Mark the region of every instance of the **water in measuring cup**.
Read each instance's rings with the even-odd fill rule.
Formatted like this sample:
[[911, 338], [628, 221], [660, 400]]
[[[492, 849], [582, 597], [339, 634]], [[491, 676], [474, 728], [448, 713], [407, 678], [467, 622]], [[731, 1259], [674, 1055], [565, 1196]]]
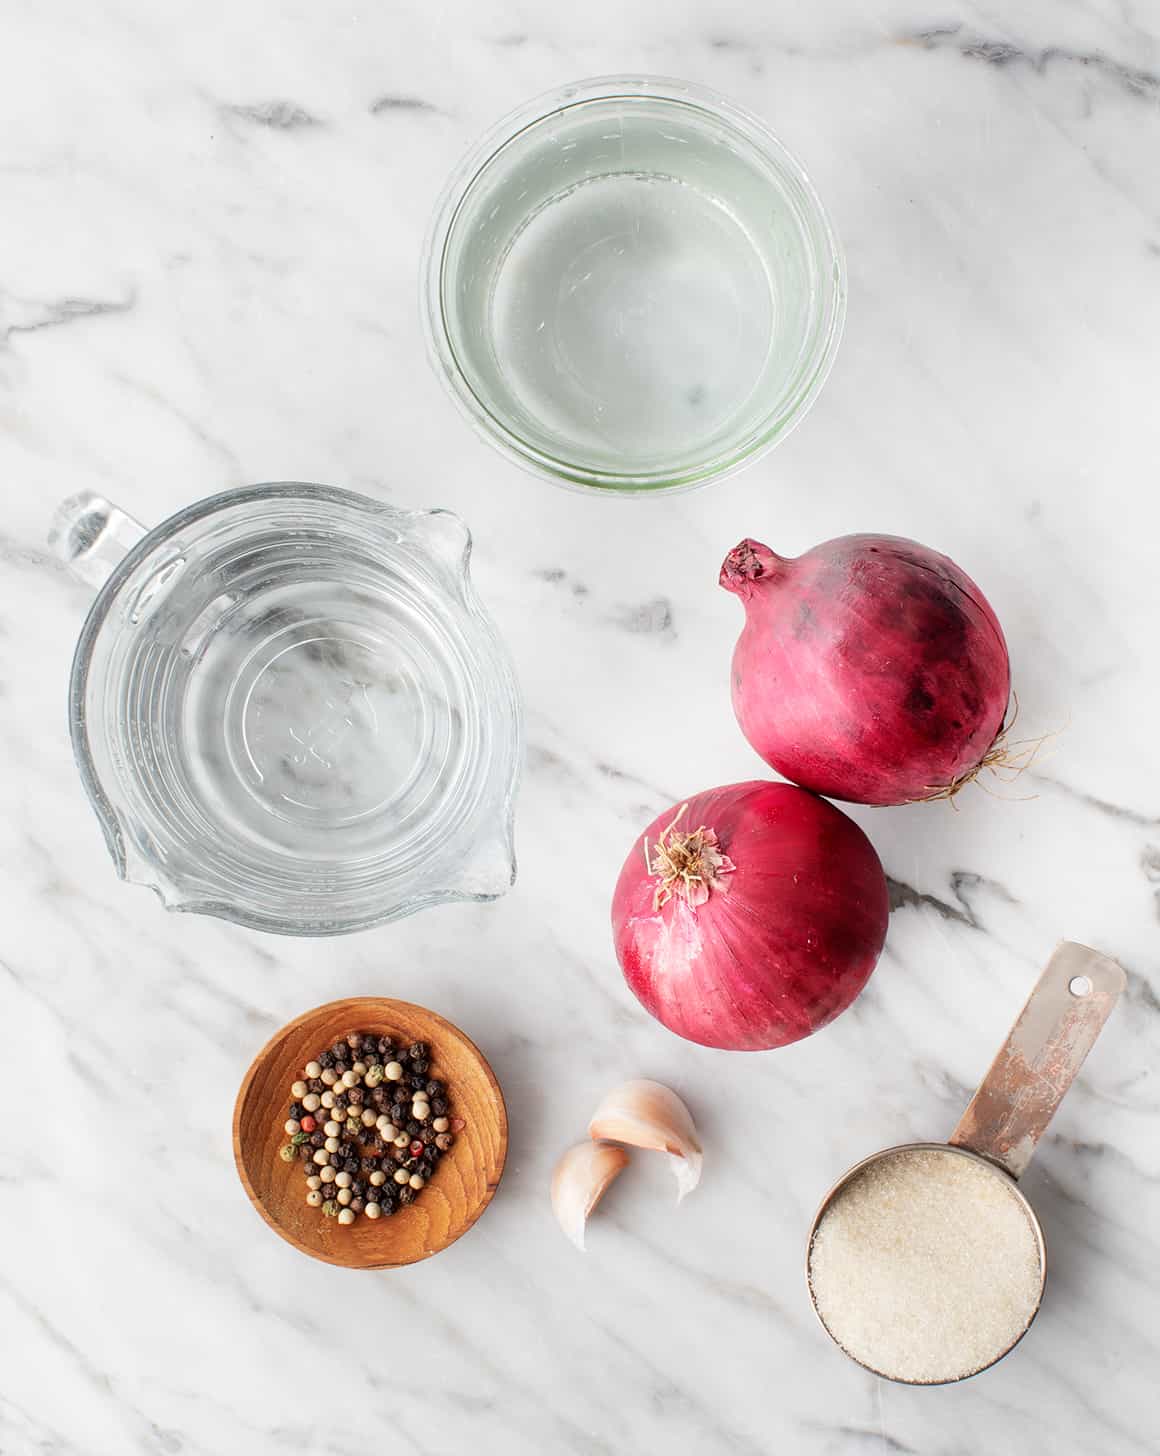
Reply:
[[[208, 601], [186, 601], [179, 581], [166, 601], [165, 620], [182, 626], [158, 687], [170, 719], [171, 760], [166, 777], [170, 792], [228, 840], [321, 862], [401, 853], [435, 807], [446, 800], [462, 770], [472, 728], [462, 708], [469, 691], [462, 668], [433, 624], [432, 609], [412, 588], [375, 565], [272, 549], [252, 551], [219, 578]], [[204, 592], [204, 581], [190, 576], [188, 590]]]

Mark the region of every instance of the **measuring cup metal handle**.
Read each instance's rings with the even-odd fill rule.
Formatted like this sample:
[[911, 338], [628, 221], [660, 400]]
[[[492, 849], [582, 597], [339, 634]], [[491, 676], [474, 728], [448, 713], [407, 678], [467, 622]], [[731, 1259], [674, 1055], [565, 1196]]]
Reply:
[[1018, 1178], [1029, 1164], [1039, 1140], [1089, 1052], [1126, 983], [1125, 972], [1115, 961], [1085, 946], [1066, 941], [1059, 944], [949, 1140], [952, 1144], [985, 1156]]
[[50, 546], [76, 577], [98, 591], [125, 554], [146, 535], [146, 528], [129, 515], [100, 495], [86, 491], [65, 500], [57, 509], [49, 536]]

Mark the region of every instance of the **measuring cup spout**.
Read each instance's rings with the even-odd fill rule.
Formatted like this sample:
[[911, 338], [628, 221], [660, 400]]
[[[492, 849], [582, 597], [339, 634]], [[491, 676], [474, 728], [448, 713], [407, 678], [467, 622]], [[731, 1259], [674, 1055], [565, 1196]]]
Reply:
[[118, 507], [94, 492], [86, 491], [68, 498], [57, 508], [48, 537], [50, 547], [77, 578], [98, 591], [123, 557], [146, 533], [146, 528]]

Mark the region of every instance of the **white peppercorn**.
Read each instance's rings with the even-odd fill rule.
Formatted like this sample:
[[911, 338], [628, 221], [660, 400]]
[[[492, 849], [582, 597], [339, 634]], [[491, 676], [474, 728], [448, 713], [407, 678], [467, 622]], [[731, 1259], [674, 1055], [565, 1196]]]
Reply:
[[323, 1166], [329, 1164], [329, 1153], [323, 1148], [318, 1148], [313, 1155], [313, 1161], [316, 1165]]
[[425, 1180], [420, 1174], [416, 1173], [410, 1176], [409, 1181], [409, 1186], [413, 1189], [418, 1190], [425, 1186]]
[[302, 1107], [308, 1112], [312, 1113], [318, 1110], [320, 1103], [320, 1098], [319, 1094], [313, 1093], [307, 1093], [302, 1099]]
[[333, 1092], [328, 1088], [319, 1096], [319, 1101], [322, 1108], [329, 1110], [335, 1106], [335, 1101]]
[[371, 1201], [366, 1203], [364, 1211], [367, 1218], [374, 1220], [381, 1216], [381, 1208], [378, 1202]]
[[338, 1151], [341, 1145], [339, 1137], [335, 1136], [327, 1136], [323, 1145], [326, 1152], [332, 1154]]
[[369, 1183], [375, 1187], [381, 1187], [386, 1181], [386, 1175], [381, 1170], [377, 1170], [369, 1175]]
[[296, 1080], [291, 1087], [291, 1095], [296, 1100], [302, 1100], [308, 1093], [308, 1088], [307, 1083], [301, 1080]]
[[306, 1178], [307, 1187], [312, 1190], [320, 1188], [322, 1180], [320, 1176], [316, 1174], [311, 1174]]
[[408, 1183], [409, 1179], [409, 1175], [405, 1169], [399, 1167], [394, 1174], [394, 1181], [401, 1186]]
[[376, 1116], [372, 1108], [364, 1108], [361, 1117], [361, 1121], [362, 1125], [369, 1128], [376, 1125]]
[[356, 1060], [351, 1069], [358, 1079], [364, 1078], [368, 1070], [367, 1064], [361, 1060]]
[[289, 1135], [293, 1135], [301, 1130], [301, 1125], [299, 1121], [293, 1118], [288, 1118], [284, 1125], [284, 1131]]
[[337, 1201], [343, 1206], [349, 1205], [353, 1197], [349, 1187], [341, 1187], [336, 1195]]
[[404, 1069], [400, 1063], [396, 1061], [392, 1061], [385, 1066], [384, 1073], [385, 1077], [392, 1082], [398, 1081], [402, 1078]]
[[340, 1209], [337, 1217], [339, 1224], [348, 1225], [354, 1223], [356, 1215], [350, 1208], [345, 1207]]
[[334, 1086], [338, 1081], [338, 1074], [331, 1068], [326, 1068], [321, 1073], [321, 1081], [329, 1088]]
[[341, 1080], [344, 1087], [348, 1088], [352, 1088], [358, 1084], [359, 1078], [352, 1069], [348, 1069], [342, 1075]]
[[322, 1192], [318, 1189], [310, 1189], [306, 1195], [306, 1203], [312, 1207], [321, 1207], [324, 1200]]
[[335, 1181], [338, 1187], [343, 1188], [349, 1187], [352, 1181], [352, 1175], [343, 1170], [341, 1170], [336, 1173]]
[[339, 1122], [332, 1119], [325, 1122], [323, 1130], [324, 1134], [327, 1138], [340, 1136], [341, 1128]]
[[323, 1185], [328, 1185], [334, 1181], [336, 1177], [336, 1171], [330, 1164], [321, 1167], [319, 1176]]
[[322, 1069], [317, 1061], [311, 1061], [305, 1065], [305, 1075], [307, 1079], [317, 1079], [320, 1075]]
[[442, 1133], [447, 1131], [450, 1126], [450, 1120], [446, 1117], [438, 1117], [433, 1120], [432, 1125], [433, 1130], [437, 1133]]

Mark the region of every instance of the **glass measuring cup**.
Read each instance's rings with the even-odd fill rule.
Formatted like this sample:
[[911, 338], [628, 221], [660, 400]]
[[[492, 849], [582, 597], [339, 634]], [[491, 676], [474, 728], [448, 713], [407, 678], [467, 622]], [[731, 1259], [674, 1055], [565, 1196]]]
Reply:
[[[907, 1384], [941, 1384], [968, 1378], [1002, 1359], [1024, 1335], [1038, 1311], [1046, 1281], [1046, 1246], [1037, 1215], [1016, 1182], [1126, 984], [1119, 964], [1085, 946], [1063, 941], [1054, 953], [948, 1143], [918, 1143], [882, 1150], [852, 1167], [829, 1191], [815, 1215], [807, 1247], [807, 1283], [814, 1310], [828, 1334], [848, 1356], [880, 1376]], [[899, 1314], [894, 1330], [878, 1323], [896, 1270], [899, 1283], [923, 1282], [922, 1307]], [[953, 1321], [944, 1345], [930, 1360], [911, 1354], [915, 1330], [926, 1343], [936, 1315]], [[931, 1201], [930, 1227], [912, 1217], [926, 1190]], [[852, 1302], [870, 1295], [881, 1306], [866, 1319]], [[840, 1243], [837, 1262], [829, 1252], [831, 1232]], [[967, 1272], [961, 1267], [964, 1248], [976, 1261]]]
[[75, 651], [70, 688], [70, 727], [76, 761], [120, 877], [153, 888], [168, 909], [212, 914], [258, 929], [301, 935], [333, 934], [373, 926], [439, 901], [495, 898], [515, 879], [511, 821], [522, 744], [517, 689], [508, 657], [469, 580], [470, 534], [461, 519], [446, 511], [400, 511], [346, 491], [285, 482], [229, 491], [191, 505], [149, 532], [101, 497], [86, 495], [64, 502], [54, 527], [53, 543], [75, 573], [98, 590]]
[[537, 99], [498, 123], [460, 164], [437, 207], [424, 257], [424, 313], [432, 356], [455, 401], [484, 437], [520, 463], [561, 483], [635, 493], [687, 488], [720, 477], [773, 445], [806, 413], [829, 373], [846, 311], [844, 270], [837, 238], [805, 170], [757, 118], [719, 96], [685, 82], [647, 77], [613, 77], [581, 82]]

